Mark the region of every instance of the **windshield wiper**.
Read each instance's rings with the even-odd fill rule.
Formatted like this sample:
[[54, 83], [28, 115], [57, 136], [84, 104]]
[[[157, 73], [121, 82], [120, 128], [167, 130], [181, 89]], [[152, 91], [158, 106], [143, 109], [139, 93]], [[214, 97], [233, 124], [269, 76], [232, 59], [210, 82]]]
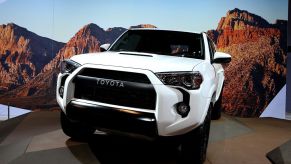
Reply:
[[175, 52], [177, 53], [172, 53], [171, 56], [184, 57], [198, 59], [202, 59], [202, 58], [201, 54], [192, 53], [188, 52]]
[[188, 56], [192, 56], [191, 53], [187, 52], [174, 52], [176, 53], [171, 53], [172, 56], [182, 56], [180, 57]]

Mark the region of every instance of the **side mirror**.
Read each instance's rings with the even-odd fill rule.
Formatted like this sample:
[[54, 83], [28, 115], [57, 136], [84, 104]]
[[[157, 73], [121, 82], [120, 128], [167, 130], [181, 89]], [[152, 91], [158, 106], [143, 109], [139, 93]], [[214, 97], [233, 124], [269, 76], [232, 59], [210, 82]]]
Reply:
[[110, 46], [110, 44], [102, 44], [100, 47], [100, 51], [102, 52], [107, 51]]
[[211, 62], [216, 63], [229, 63], [231, 60], [231, 56], [229, 54], [221, 52], [215, 52], [213, 61]]

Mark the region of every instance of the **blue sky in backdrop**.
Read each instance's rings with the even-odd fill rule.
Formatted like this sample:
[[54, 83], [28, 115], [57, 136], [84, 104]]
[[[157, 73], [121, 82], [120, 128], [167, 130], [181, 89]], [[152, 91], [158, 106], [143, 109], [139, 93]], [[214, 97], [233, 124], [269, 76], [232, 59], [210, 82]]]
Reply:
[[215, 29], [221, 17], [226, 15], [227, 11], [236, 8], [248, 11], [261, 16], [271, 23], [278, 19], [288, 19], [288, 0], [198, 0], [122, 0], [34, 0], [0, 0], [0, 24], [4, 24], [12, 22], [28, 29], [42, 36], [48, 37], [58, 41], [67, 42], [80, 28], [89, 23], [94, 23], [105, 29], [112, 27], [123, 27], [127, 28], [132, 25], [147, 23], [155, 25], [163, 29], [183, 30], [192, 31], [206, 31], [210, 29]]

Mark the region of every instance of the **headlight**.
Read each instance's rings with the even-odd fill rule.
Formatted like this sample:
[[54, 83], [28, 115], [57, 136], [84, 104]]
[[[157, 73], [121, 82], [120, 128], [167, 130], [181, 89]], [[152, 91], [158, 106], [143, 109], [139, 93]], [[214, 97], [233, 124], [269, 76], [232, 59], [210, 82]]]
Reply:
[[187, 89], [199, 89], [202, 82], [203, 82], [203, 78], [201, 74], [198, 72], [173, 72], [171, 73], [156, 73], [157, 77], [166, 85], [179, 86], [183, 87]]
[[63, 73], [71, 73], [76, 69], [81, 66], [80, 64], [72, 60], [68, 59], [64, 60], [61, 62], [60, 72]]

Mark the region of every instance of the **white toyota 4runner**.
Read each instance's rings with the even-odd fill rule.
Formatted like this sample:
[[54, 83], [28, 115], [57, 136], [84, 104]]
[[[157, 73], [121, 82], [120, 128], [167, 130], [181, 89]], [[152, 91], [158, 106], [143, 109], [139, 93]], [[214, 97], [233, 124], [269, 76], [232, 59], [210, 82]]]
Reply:
[[208, 142], [211, 117], [217, 120], [220, 116], [221, 98], [224, 80], [224, 70], [221, 64], [230, 62], [231, 56], [224, 53], [215, 51], [215, 47], [205, 33], [196, 33], [172, 31], [153, 29], [130, 29], [123, 34], [111, 45], [105, 44], [100, 47], [105, 52], [78, 55], [63, 61], [61, 65], [61, 72], [58, 76], [56, 98], [62, 110], [61, 115], [61, 123], [64, 133], [73, 138], [84, 138], [94, 133], [96, 129], [105, 132], [116, 132], [138, 136], [145, 136], [153, 138], [173, 138], [178, 141], [182, 159], [193, 160], [198, 163], [202, 163], [205, 159]]

